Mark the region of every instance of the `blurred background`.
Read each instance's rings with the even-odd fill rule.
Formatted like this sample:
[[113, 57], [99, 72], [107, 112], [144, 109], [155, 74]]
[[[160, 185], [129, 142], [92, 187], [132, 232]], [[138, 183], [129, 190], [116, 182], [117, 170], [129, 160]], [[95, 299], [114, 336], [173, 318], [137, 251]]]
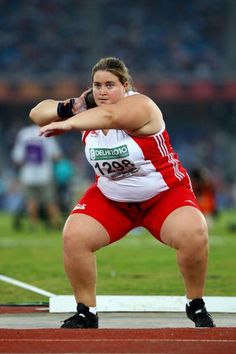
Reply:
[[[139, 0], [43, 0], [0, 0], [0, 212], [16, 214], [22, 199], [22, 190], [18, 178], [18, 171], [12, 159], [12, 152], [19, 130], [30, 123], [28, 116], [31, 108], [44, 98], [64, 99], [77, 96], [91, 84], [90, 72], [92, 67], [102, 56], [116, 56], [124, 60], [130, 71], [137, 90], [150, 96], [161, 108], [170, 134], [172, 143], [184, 165], [189, 171], [204, 212], [210, 216], [219, 214], [223, 209], [236, 209], [236, 122], [236, 47], [235, 43], [236, 25], [236, 0]], [[76, 133], [69, 133], [57, 139], [63, 159], [70, 163], [71, 172], [68, 178], [70, 182], [66, 201], [61, 208], [62, 213], [67, 213], [79, 195], [93, 179], [93, 174], [85, 160], [80, 135]], [[62, 175], [64, 170], [55, 165], [55, 175]]]

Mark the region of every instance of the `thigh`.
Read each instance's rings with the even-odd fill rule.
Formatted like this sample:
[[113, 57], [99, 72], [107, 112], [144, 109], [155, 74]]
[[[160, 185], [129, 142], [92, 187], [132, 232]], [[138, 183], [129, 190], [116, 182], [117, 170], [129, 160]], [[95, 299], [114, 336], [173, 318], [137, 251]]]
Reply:
[[92, 218], [97, 222], [101, 224], [108, 234], [110, 239], [110, 243], [114, 242], [120, 239], [124, 236], [134, 227], [133, 223], [123, 210], [119, 207], [119, 203], [110, 200], [103, 195], [96, 185], [93, 185], [78, 202], [70, 214], [81, 214], [86, 215]]
[[40, 187], [39, 190], [40, 194], [41, 202], [43, 205], [47, 205], [49, 203], [55, 203], [56, 199], [55, 194], [55, 186], [51, 183], [49, 183], [45, 185]]
[[92, 251], [96, 251], [101, 248], [109, 244], [110, 240], [108, 233], [101, 223], [100, 223], [92, 217], [84, 214], [75, 213], [70, 215], [67, 220], [65, 224], [63, 232], [63, 236], [64, 246], [68, 246], [69, 245], [71, 249], [76, 250], [79, 246], [79, 248], [84, 247], [89, 249]]
[[[175, 249], [189, 249], [200, 251], [200, 245], [207, 244], [208, 234], [207, 225], [204, 217], [200, 210], [191, 206], [182, 206], [169, 214], [163, 223], [160, 233], [162, 241], [166, 244], [170, 246]], [[198, 250], [197, 250], [196, 246], [199, 245]]]
[[24, 189], [24, 193], [27, 200], [28, 201], [38, 201], [38, 194], [37, 189], [33, 186], [25, 186]]
[[32, 190], [34, 193], [35, 197], [39, 203], [43, 206], [47, 206], [47, 204], [56, 202], [55, 201], [55, 189], [53, 184], [49, 183], [47, 184], [33, 187]]
[[186, 206], [188, 206], [192, 209], [199, 209], [198, 203], [194, 194], [189, 188], [182, 186], [178, 186], [167, 191], [163, 193], [164, 194], [157, 199], [150, 209], [146, 214], [143, 220], [143, 226], [150, 231], [153, 236], [162, 242], [166, 243], [161, 234], [162, 232], [162, 227], [165, 221], [170, 214], [179, 208]]

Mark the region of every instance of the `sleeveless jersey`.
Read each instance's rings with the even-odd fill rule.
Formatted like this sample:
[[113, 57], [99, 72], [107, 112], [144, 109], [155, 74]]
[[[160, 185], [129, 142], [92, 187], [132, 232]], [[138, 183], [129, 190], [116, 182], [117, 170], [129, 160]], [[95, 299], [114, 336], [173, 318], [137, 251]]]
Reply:
[[101, 130], [91, 131], [87, 131], [83, 133], [82, 140], [86, 144], [85, 149], [86, 158], [93, 168], [97, 177], [97, 184], [102, 193], [108, 198], [115, 201], [124, 202], [139, 202], [147, 200], [164, 191], [178, 185], [184, 185], [191, 188], [191, 183], [188, 174], [181, 164], [170, 143], [169, 136], [164, 126], [160, 132], [152, 136], [144, 136], [134, 137], [121, 130], [110, 129], [106, 136]]

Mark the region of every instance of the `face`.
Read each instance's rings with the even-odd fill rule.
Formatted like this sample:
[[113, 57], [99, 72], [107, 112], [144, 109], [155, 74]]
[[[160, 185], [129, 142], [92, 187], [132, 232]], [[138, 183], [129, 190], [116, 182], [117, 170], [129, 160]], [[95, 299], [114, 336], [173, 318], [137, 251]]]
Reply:
[[123, 98], [128, 88], [128, 82], [127, 82], [123, 85], [119, 80], [119, 78], [115, 75], [107, 71], [102, 71], [100, 70], [95, 73], [93, 80], [93, 93], [95, 101], [98, 106], [105, 104], [112, 104], [116, 103], [121, 99]]

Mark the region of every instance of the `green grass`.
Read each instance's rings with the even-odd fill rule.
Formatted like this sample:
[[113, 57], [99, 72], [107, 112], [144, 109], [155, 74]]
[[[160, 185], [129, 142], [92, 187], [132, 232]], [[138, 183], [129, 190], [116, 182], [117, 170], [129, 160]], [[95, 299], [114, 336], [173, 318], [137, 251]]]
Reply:
[[[97, 252], [98, 270], [98, 280], [97, 293], [101, 295], [115, 294], [134, 295], [183, 295], [184, 291], [181, 277], [175, 259], [175, 251], [158, 242], [143, 229], [139, 234], [130, 234], [120, 241]], [[0, 218], [0, 274], [5, 275], [30, 284], [56, 294], [71, 294], [71, 290], [63, 268], [62, 244], [60, 231], [46, 231], [42, 225], [37, 232], [30, 232], [26, 224], [24, 230], [17, 232], [12, 229], [12, 216], [2, 214]], [[235, 255], [236, 245], [236, 231], [230, 230], [228, 226], [236, 221], [236, 210], [231, 210], [221, 214], [210, 231], [210, 252], [209, 267], [206, 286], [206, 296], [236, 296], [236, 284], [235, 279], [236, 259]], [[43, 296], [0, 281], [0, 304], [47, 302], [48, 298]]]

